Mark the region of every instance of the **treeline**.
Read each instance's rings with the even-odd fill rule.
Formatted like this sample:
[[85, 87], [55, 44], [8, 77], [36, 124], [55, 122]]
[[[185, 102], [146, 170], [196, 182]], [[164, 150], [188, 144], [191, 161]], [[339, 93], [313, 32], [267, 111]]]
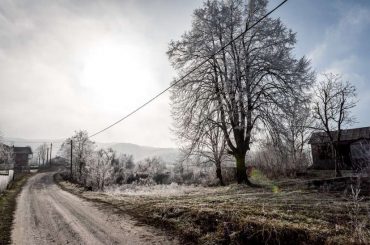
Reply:
[[[84, 186], [89, 189], [98, 190], [102, 190], [107, 186], [111, 185], [134, 184], [142, 185], [169, 184], [173, 182], [180, 184], [216, 184], [213, 165], [205, 163], [197, 164], [196, 162], [188, 163], [181, 161], [173, 165], [165, 164], [161, 158], [157, 157], [148, 158], [134, 163], [133, 155], [119, 154], [112, 149], [97, 149], [95, 143], [88, 138], [88, 132], [80, 130], [76, 132], [73, 136], [65, 140], [60, 149], [60, 153], [68, 162], [67, 170], [63, 174], [65, 178]], [[72, 165], [70, 165], [71, 153], [71, 140], [72, 142]]]

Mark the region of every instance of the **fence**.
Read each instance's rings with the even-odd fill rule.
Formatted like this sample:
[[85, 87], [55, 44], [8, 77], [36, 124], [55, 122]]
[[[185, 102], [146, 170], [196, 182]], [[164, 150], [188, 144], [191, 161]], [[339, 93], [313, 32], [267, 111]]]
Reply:
[[8, 169], [6, 170], [0, 170], [0, 193], [1, 193], [6, 189], [9, 184], [13, 179], [14, 174], [14, 170]]

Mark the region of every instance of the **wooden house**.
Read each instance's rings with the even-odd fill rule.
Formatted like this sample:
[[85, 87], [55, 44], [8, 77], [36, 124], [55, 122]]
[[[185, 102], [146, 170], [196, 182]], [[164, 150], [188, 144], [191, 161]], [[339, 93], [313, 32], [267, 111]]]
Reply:
[[[358, 170], [370, 165], [370, 127], [366, 127], [362, 128], [358, 128], [342, 130], [341, 133], [340, 143], [337, 142], [340, 153], [340, 159], [338, 162], [338, 168], [342, 170]], [[316, 132], [311, 135], [311, 137], [308, 143], [311, 145], [313, 164], [312, 169], [325, 170], [335, 170], [335, 160], [334, 155], [329, 138], [325, 132]], [[337, 134], [337, 131], [331, 131], [333, 136]]]
[[14, 168], [15, 172], [21, 172], [28, 171], [29, 169], [29, 161], [31, 158], [33, 153], [31, 147], [27, 146], [28, 147], [14, 147], [13, 145], [14, 163]]

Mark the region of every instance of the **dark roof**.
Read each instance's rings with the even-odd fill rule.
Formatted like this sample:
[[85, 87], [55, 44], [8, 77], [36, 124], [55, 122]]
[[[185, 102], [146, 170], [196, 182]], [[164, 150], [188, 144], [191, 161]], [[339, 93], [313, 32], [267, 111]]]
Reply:
[[13, 147], [13, 152], [16, 154], [33, 154], [31, 148], [32, 147]]
[[[370, 139], [370, 127], [365, 127], [361, 128], [347, 129], [342, 130], [340, 141], [353, 141], [363, 139]], [[327, 132], [313, 132], [310, 139], [308, 142], [310, 144], [316, 144], [327, 143], [329, 142], [329, 138], [326, 133]], [[335, 136], [338, 131], [331, 131], [331, 133], [334, 137], [335, 139]]]

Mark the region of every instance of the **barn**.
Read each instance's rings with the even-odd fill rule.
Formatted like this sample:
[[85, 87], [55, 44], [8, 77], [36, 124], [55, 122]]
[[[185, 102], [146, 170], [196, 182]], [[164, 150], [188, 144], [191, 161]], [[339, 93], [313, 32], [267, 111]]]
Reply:
[[[357, 128], [342, 130], [341, 133], [342, 136], [338, 145], [341, 157], [338, 168], [341, 170], [358, 170], [370, 165], [370, 127], [365, 127], [361, 128]], [[311, 146], [313, 164], [311, 169], [324, 170], [335, 170], [335, 162], [334, 155], [332, 151], [329, 138], [325, 132], [314, 132], [308, 142]], [[337, 131], [332, 131], [333, 136], [337, 134]]]

